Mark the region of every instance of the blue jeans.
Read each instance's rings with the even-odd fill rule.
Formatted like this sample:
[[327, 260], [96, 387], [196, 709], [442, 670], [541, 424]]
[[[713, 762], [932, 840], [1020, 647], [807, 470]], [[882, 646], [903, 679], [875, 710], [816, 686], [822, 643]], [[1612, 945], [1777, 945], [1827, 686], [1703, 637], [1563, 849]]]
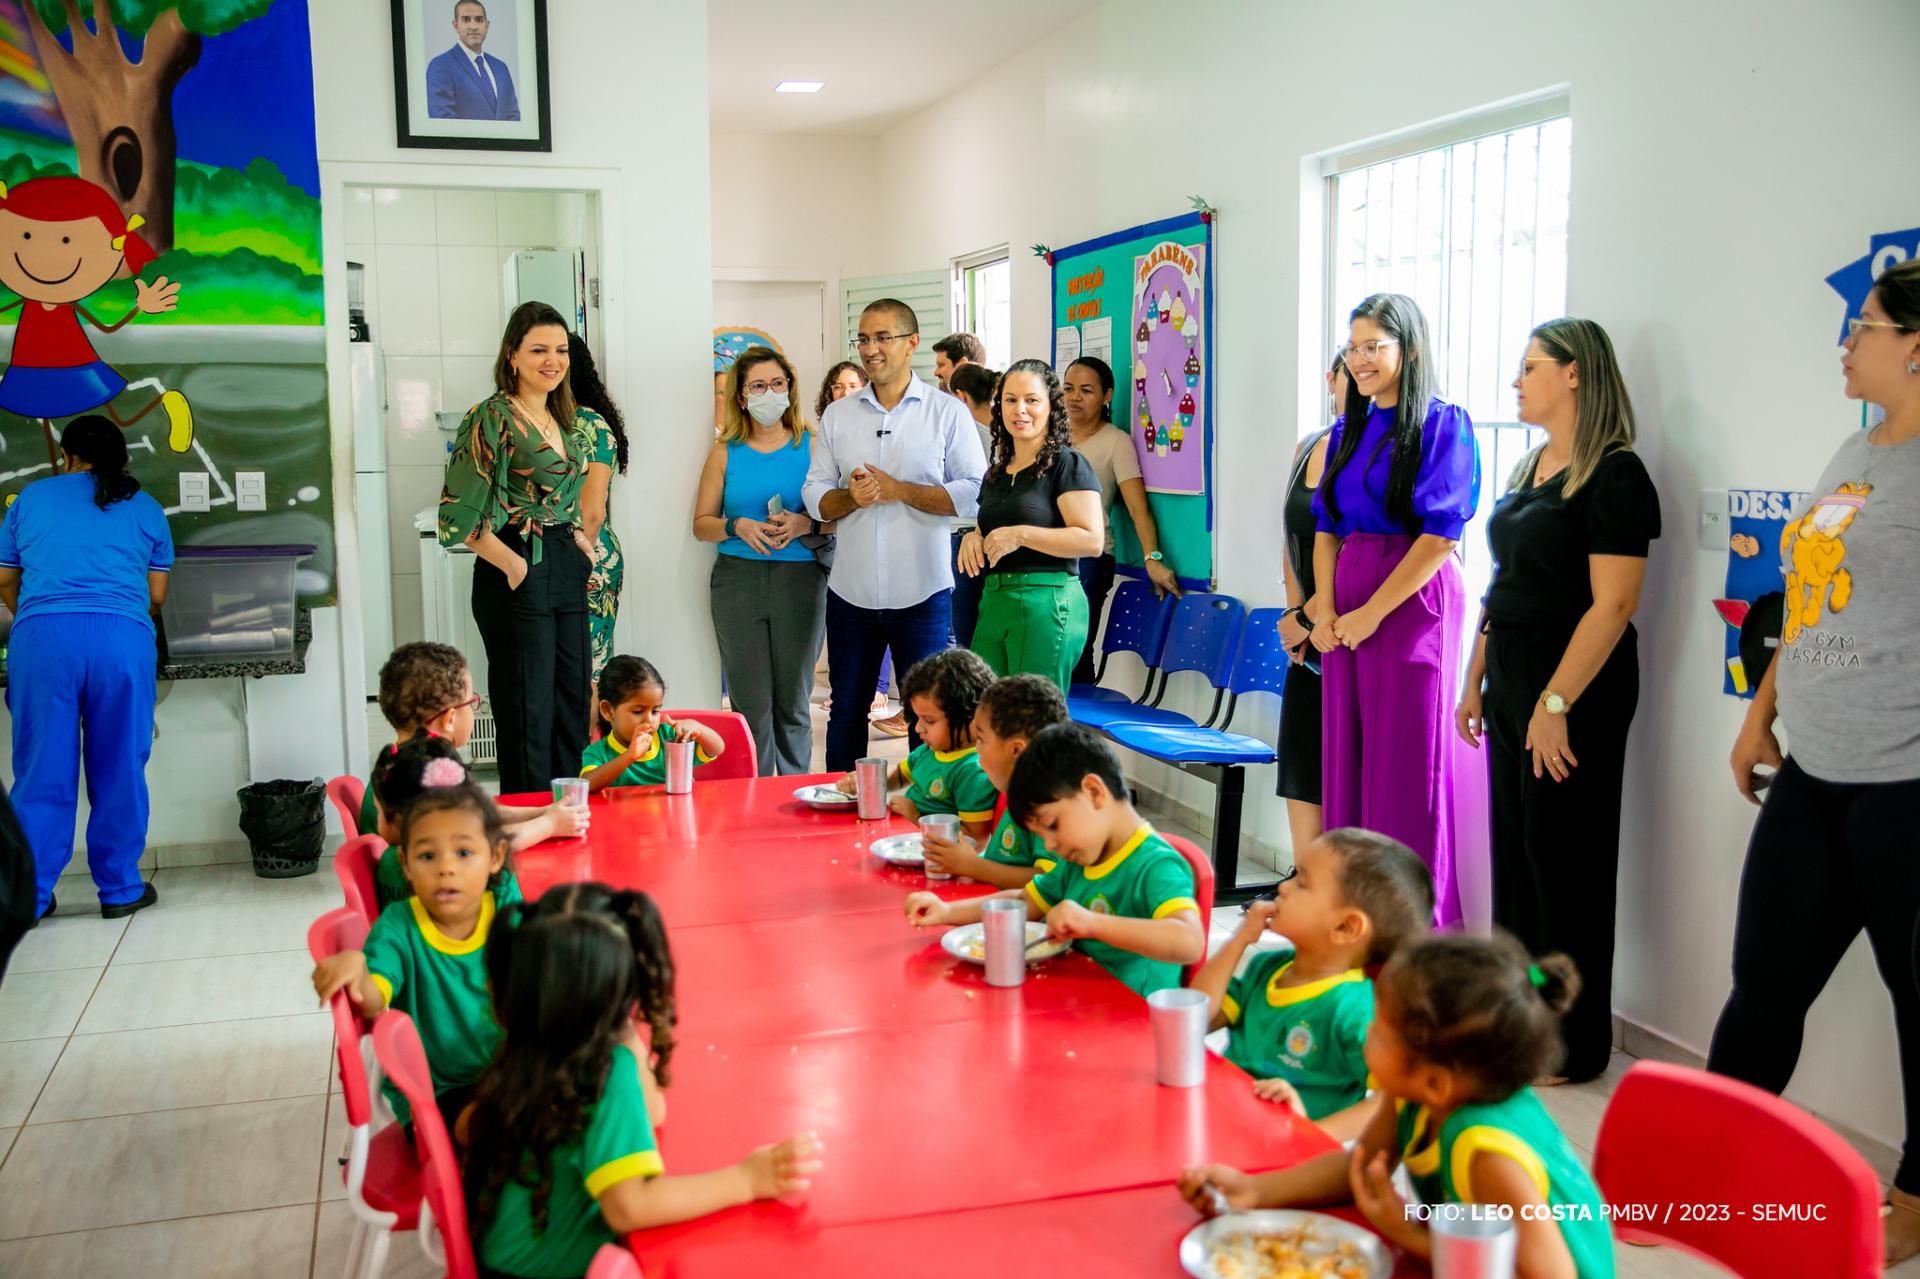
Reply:
[[952, 605], [951, 646], [970, 648], [977, 623], [985, 582], [985, 573], [971, 578], [959, 570], [958, 559], [961, 542], [965, 535], [965, 530], [955, 532], [952, 537], [954, 587]]
[[[831, 701], [826, 742], [826, 768], [831, 772], [849, 771], [857, 759], [867, 754], [869, 705], [884, 653], [891, 649], [898, 678], [917, 662], [946, 648], [951, 621], [951, 590], [942, 590], [915, 605], [901, 609], [867, 609], [856, 607], [829, 590], [827, 598], [826, 623]], [[919, 746], [918, 734], [910, 728], [909, 749]]]

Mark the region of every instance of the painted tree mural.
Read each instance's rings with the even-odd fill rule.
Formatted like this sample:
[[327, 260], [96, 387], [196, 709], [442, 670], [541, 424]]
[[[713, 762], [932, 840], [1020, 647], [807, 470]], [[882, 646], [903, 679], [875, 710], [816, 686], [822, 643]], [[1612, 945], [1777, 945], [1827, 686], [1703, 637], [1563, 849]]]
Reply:
[[[79, 174], [113, 194], [123, 211], [145, 217], [144, 237], [162, 254], [173, 246], [177, 143], [172, 110], [173, 91], [199, 60], [202, 37], [225, 33], [265, 12], [274, 0], [93, 0], [90, 20], [83, 17], [78, 0], [29, 0], [26, 10], [35, 49], [72, 136]], [[140, 37], [139, 52], [130, 56], [122, 41], [126, 36]]]

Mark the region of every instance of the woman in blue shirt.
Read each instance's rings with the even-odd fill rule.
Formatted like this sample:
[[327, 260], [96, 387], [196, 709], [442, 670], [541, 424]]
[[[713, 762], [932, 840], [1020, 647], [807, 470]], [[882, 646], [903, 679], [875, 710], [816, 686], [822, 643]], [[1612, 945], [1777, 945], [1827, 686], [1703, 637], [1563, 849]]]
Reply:
[[60, 440], [65, 473], [35, 482], [22, 491], [0, 524], [0, 599], [15, 615], [9, 643], [7, 703], [11, 714], [15, 784], [11, 800], [36, 858], [36, 914], [51, 912], [54, 886], [72, 855], [83, 729], [85, 773], [91, 808], [85, 841], [104, 918], [124, 917], [157, 901], [156, 890], [141, 880], [139, 866], [148, 828], [149, 800], [144, 773], [152, 749], [157, 667], [153, 613], [164, 599], [175, 551], [161, 506], [127, 473], [128, 453], [123, 433], [103, 416], [75, 418]]
[[1344, 414], [1332, 429], [1323, 479], [1315, 495], [1314, 594], [1304, 606], [1316, 648], [1323, 653], [1323, 806], [1326, 829], [1355, 825], [1400, 839], [1427, 861], [1435, 880], [1437, 926], [1459, 922], [1460, 904], [1453, 859], [1452, 718], [1461, 664], [1466, 602], [1455, 550], [1478, 501], [1480, 462], [1468, 414], [1435, 396], [1435, 368], [1426, 322], [1416, 302], [1401, 294], [1375, 294], [1354, 309], [1343, 357], [1350, 376]]
[[811, 771], [812, 735], [809, 701], [824, 634], [826, 579], [812, 552], [799, 538], [818, 531], [800, 497], [810, 462], [810, 435], [793, 401], [795, 374], [785, 357], [767, 347], [752, 347], [737, 357], [727, 377], [722, 430], [702, 469], [692, 529], [697, 540], [720, 544], [710, 581], [712, 614], [731, 705], [748, 720], [756, 744], [758, 772], [761, 776], [803, 774]]

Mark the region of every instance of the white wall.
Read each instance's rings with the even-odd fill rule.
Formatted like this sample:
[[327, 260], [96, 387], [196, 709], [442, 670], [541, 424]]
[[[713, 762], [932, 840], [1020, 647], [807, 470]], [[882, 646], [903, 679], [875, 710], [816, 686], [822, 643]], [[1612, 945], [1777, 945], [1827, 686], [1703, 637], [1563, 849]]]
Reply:
[[[1217, 204], [1218, 569], [1221, 588], [1259, 604], [1277, 603], [1279, 496], [1293, 442], [1318, 399], [1301, 375], [1318, 363], [1317, 337], [1300, 322], [1319, 313], [1318, 281], [1302, 269], [1301, 239], [1320, 207], [1300, 176], [1308, 156], [1563, 83], [1570, 85], [1575, 130], [1569, 307], [1606, 324], [1620, 349], [1644, 429], [1643, 451], [1664, 499], [1667, 534], [1654, 551], [1640, 619], [1644, 689], [1632, 747], [1622, 851], [1617, 1006], [1633, 1020], [1703, 1050], [1727, 987], [1735, 892], [1752, 811], [1734, 793], [1724, 764], [1743, 707], [1720, 695], [1721, 624], [1706, 604], [1720, 584], [1721, 555], [1696, 548], [1696, 491], [1703, 487], [1806, 487], [1858, 414], [1840, 396], [1834, 345], [1842, 308], [1822, 277], [1864, 251], [1869, 233], [1912, 225], [1920, 186], [1896, 104], [1911, 100], [1911, 51], [1920, 45], [1920, 9], [1894, 0], [1842, 0], [1813, 20], [1795, 5], [1624, 1], [1607, 6], [1547, 7], [1507, 0], [1440, 6], [1385, 0], [1360, 15], [1334, 7], [1225, 0], [1173, 10], [1144, 0], [1113, 0], [883, 137], [876, 188], [885, 193], [880, 271], [919, 269], [986, 242], [1063, 244], [1182, 211], [1192, 193]], [[1795, 1097], [1897, 1144], [1901, 1110], [1888, 1000], [1857, 946], [1811, 1019]], [[1048, 271], [1036, 258], [1015, 255], [1015, 355], [1048, 350]], [[961, 132], [988, 140], [996, 160], [982, 181], [955, 182], [940, 142]], [[1268, 844], [1285, 843], [1283, 811], [1269, 794], [1249, 794], [1250, 830]], [[1205, 805], [1205, 788], [1142, 769], [1142, 781]], [[1247, 719], [1248, 731], [1271, 732], [1271, 713]]]
[[[345, 316], [346, 187], [595, 192], [605, 232], [589, 255], [603, 281], [604, 333], [596, 352], [610, 390], [636, 424], [635, 467], [654, 479], [644, 499], [637, 478], [615, 479], [613, 523], [629, 549], [618, 643], [653, 658], [690, 697], [718, 695], [718, 663], [708, 627], [657, 625], [654, 617], [706, 617], [704, 568], [678, 554], [646, 554], [649, 544], [679, 545], [655, 532], [656, 523], [678, 532], [710, 435], [710, 294], [706, 103], [706, 8], [699, 0], [575, 0], [548, 8], [554, 150], [548, 154], [405, 150], [395, 146], [388, 7], [383, 0], [332, 0], [312, 7], [329, 315]], [[351, 493], [341, 469], [349, 466], [344, 324], [330, 331], [329, 361], [336, 444], [336, 485]], [[342, 705], [356, 715], [372, 672], [364, 671], [355, 644], [344, 662]], [[636, 74], [631, 44], [604, 40], [605, 31], [633, 26], [637, 9], [643, 10], [645, 74]], [[350, 512], [342, 507], [343, 559], [353, 571]], [[560, 198], [562, 222], [578, 213], [573, 196]], [[348, 611], [346, 631], [357, 634], [357, 614]], [[350, 609], [357, 576], [343, 593]]]

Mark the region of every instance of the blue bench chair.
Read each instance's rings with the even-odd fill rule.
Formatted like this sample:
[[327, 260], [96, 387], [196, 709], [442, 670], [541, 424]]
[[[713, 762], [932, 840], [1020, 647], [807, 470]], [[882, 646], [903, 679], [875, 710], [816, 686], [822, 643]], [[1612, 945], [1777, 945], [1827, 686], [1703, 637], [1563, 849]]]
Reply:
[[1119, 690], [1099, 685], [1114, 653], [1132, 652], [1145, 664], [1146, 674], [1141, 700], [1151, 693], [1157, 675], [1175, 604], [1172, 596], [1160, 596], [1147, 581], [1129, 580], [1122, 583], [1113, 597], [1101, 646], [1101, 653], [1093, 684], [1074, 684], [1067, 693], [1070, 708], [1076, 702], [1087, 704], [1099, 702], [1133, 704], [1135, 700]]
[[1205, 724], [1167, 722], [1164, 718], [1123, 717], [1110, 719], [1099, 727], [1118, 745], [1213, 783], [1217, 789], [1212, 841], [1217, 901], [1228, 903], [1248, 900], [1270, 887], [1271, 883], [1241, 884], [1238, 879], [1238, 859], [1246, 767], [1276, 763], [1274, 744], [1229, 730], [1240, 697], [1258, 692], [1282, 696], [1290, 660], [1277, 632], [1282, 609], [1252, 609], [1236, 629], [1237, 647], [1231, 670], [1224, 680], [1225, 713], [1216, 727], [1211, 716]]
[[1203, 674], [1213, 688], [1215, 700], [1204, 724], [1211, 724], [1222, 707], [1245, 606], [1234, 597], [1218, 594], [1192, 593], [1175, 602], [1160, 657], [1158, 685], [1150, 678], [1138, 701], [1090, 701], [1068, 698], [1068, 714], [1073, 721], [1104, 731], [1110, 723], [1124, 721], [1192, 727], [1197, 724], [1191, 717], [1161, 706], [1173, 675], [1184, 672]]

